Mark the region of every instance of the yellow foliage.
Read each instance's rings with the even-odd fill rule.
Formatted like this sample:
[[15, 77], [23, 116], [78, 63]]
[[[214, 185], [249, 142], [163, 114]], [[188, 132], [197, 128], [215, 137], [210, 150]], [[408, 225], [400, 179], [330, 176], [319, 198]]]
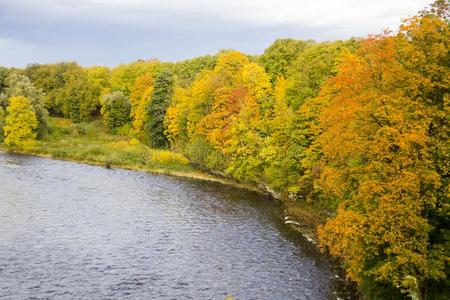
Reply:
[[165, 150], [152, 150], [151, 156], [151, 160], [162, 164], [176, 164], [187, 165], [189, 164], [189, 160], [187, 158], [180, 154]]
[[273, 93], [272, 86], [269, 75], [265, 72], [264, 68], [259, 65], [255, 63], [249, 63], [244, 66], [242, 70], [242, 78], [244, 86], [248, 88], [250, 94], [256, 99], [258, 103], [264, 107], [269, 107], [271, 103], [270, 104], [271, 97]]
[[37, 135], [36, 132], [38, 125], [37, 117], [31, 106], [29, 99], [21, 96], [16, 97], [11, 97], [9, 100], [9, 105], [7, 108], [7, 115], [5, 119], [5, 123], [4, 132], [5, 136], [4, 143], [8, 146], [10, 146], [22, 148], [30, 144], [30, 141], [35, 139]]
[[140, 144], [139, 140], [138, 140], [134, 138], [129, 141], [129, 145], [134, 146]]
[[153, 78], [148, 74], [144, 74], [136, 79], [136, 81], [130, 96], [131, 108], [132, 127], [133, 133], [137, 136], [141, 136], [146, 120], [146, 115], [145, 111], [149, 104], [153, 90]]

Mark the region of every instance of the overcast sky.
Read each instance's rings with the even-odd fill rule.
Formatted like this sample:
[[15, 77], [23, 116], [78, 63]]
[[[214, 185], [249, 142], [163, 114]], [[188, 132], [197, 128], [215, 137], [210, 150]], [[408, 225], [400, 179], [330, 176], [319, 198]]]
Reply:
[[84, 65], [114, 65], [139, 59], [158, 58], [162, 60], [175, 61], [205, 54], [215, 54], [218, 50], [231, 48], [252, 54], [262, 53], [267, 46], [277, 38], [288, 37], [321, 41], [365, 36], [370, 33], [377, 33], [386, 28], [397, 29], [401, 19], [413, 15], [432, 2], [423, 0], [0, 0], [0, 65], [22, 67], [29, 63], [41, 63], [74, 60]]

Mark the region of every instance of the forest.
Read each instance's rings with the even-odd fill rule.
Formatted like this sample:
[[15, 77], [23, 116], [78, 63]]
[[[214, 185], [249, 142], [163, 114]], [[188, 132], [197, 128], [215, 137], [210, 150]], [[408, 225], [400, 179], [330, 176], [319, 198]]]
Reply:
[[[0, 68], [0, 140], [9, 151], [34, 152], [45, 143], [64, 144], [62, 132], [69, 135], [96, 129], [89, 125], [102, 123], [109, 137], [126, 137], [119, 148], [150, 149], [138, 153], [139, 158], [158, 151], [161, 163], [174, 162], [268, 190], [285, 199], [327, 213], [326, 221], [316, 227], [320, 249], [340, 260], [349, 280], [355, 282], [364, 299], [449, 299], [450, 254], [450, 159], [449, 127], [450, 115], [450, 41], [449, 4], [447, 0], [438, 0], [428, 8], [404, 20], [398, 29], [364, 37], [328, 42], [317, 42], [312, 40], [278, 39], [260, 55], [248, 55], [232, 49], [179, 62], [163, 62], [156, 59], [140, 60], [110, 68], [102, 66], [83, 67], [74, 62], [29, 65], [25, 68]], [[89, 142], [95, 142], [95, 136], [87, 136]]]

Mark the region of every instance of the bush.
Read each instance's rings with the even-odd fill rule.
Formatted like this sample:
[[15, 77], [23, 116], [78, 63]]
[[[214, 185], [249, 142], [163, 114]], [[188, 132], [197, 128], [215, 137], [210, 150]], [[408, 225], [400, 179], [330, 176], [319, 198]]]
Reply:
[[23, 148], [30, 144], [30, 141], [35, 139], [37, 135], [36, 131], [38, 127], [38, 121], [30, 103], [29, 99], [21, 96], [16, 97], [11, 97], [9, 100], [9, 105], [7, 108], [7, 115], [5, 119], [5, 124], [4, 131], [5, 137], [4, 141], [7, 146], [14, 147]]
[[187, 165], [189, 164], [189, 160], [187, 158], [180, 154], [165, 150], [154, 150], [151, 155], [151, 160], [165, 165], [172, 164], [176, 164]]

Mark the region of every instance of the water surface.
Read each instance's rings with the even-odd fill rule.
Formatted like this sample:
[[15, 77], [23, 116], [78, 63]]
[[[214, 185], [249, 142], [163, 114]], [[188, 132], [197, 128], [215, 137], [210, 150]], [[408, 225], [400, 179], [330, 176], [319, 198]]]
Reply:
[[237, 299], [334, 299], [339, 292], [341, 298], [345, 296], [341, 281], [337, 280], [328, 259], [320, 254], [310, 245], [284, 225], [276, 205], [258, 194], [217, 184], [124, 170], [119, 170], [26, 156], [0, 153], [0, 298], [11, 299], [41, 298], [68, 299], [224, 299], [225, 295], [232, 295]]

